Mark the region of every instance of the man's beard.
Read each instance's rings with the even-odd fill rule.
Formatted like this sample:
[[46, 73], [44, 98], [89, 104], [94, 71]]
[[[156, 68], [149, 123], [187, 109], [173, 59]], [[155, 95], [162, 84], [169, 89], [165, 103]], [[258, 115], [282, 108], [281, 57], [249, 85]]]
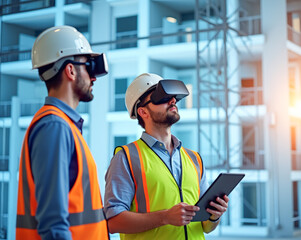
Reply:
[[90, 81], [89, 86], [87, 82], [86, 84], [84, 80], [81, 76], [82, 75], [77, 75], [75, 82], [74, 92], [76, 93], [79, 98], [79, 101], [85, 102], [89, 102], [89, 101], [93, 100], [94, 96], [90, 90], [90, 86], [94, 84]]
[[175, 105], [170, 105], [164, 113], [156, 112], [152, 111], [147, 105], [147, 107], [150, 112], [150, 115], [154, 123], [158, 124], [159, 125], [165, 125], [168, 127], [179, 121], [180, 117], [180, 115], [176, 112], [170, 112], [169, 109], [173, 107], [178, 107]]

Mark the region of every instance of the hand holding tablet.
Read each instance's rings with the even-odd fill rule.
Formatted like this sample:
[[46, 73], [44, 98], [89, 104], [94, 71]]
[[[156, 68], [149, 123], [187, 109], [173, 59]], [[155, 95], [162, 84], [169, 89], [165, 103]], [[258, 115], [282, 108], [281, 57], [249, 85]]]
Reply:
[[208, 220], [211, 215], [206, 209], [210, 207], [209, 203], [212, 201], [216, 201], [217, 196], [223, 199], [224, 195], [229, 195], [232, 191], [243, 178], [245, 174], [221, 173], [210, 186], [207, 190], [195, 205], [199, 207], [200, 209], [193, 218], [192, 221], [204, 221]]

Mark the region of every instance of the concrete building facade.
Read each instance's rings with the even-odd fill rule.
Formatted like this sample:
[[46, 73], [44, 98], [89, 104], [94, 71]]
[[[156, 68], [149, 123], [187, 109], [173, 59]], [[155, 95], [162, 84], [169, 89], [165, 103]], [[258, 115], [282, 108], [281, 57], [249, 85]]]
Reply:
[[110, 74], [97, 80], [93, 86], [94, 100], [90, 103], [81, 103], [77, 109], [85, 119], [83, 134], [91, 149], [98, 166], [99, 183], [104, 197], [104, 176], [115, 146], [128, 143], [140, 137], [143, 130], [136, 122], [128, 117], [124, 102], [126, 88], [135, 77], [144, 72], [156, 73], [164, 77], [182, 80], [190, 91], [190, 96], [178, 103], [181, 119], [171, 130], [182, 141], [184, 146], [199, 151], [206, 166], [208, 179], [211, 183], [220, 172], [242, 172], [246, 174], [244, 181], [230, 194], [230, 206], [220, 225], [210, 236], [216, 239], [225, 237], [234, 238], [250, 237], [257, 238], [278, 238], [290, 239], [301, 235], [301, 1], [297, 0], [141, 0], [33, 0], [29, 1], [13, 0], [0, 0], [0, 216], [0, 239], [15, 239], [15, 229], [19, 155], [24, 134], [34, 114], [43, 104], [47, 92], [43, 82], [39, 80], [37, 71], [31, 70], [30, 51], [36, 36], [48, 27], [64, 25], [74, 26], [85, 35], [92, 45], [93, 50], [107, 53]]

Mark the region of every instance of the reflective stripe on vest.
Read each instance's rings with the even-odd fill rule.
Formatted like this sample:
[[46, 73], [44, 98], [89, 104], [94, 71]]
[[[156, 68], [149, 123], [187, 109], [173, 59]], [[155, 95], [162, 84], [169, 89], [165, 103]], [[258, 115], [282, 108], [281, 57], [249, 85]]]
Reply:
[[[26, 133], [22, 148], [20, 163], [18, 198], [17, 223], [17, 238], [23, 239], [27, 239], [26, 237], [33, 239], [39, 239], [36, 230], [37, 228], [37, 222], [35, 218], [35, 215], [37, 204], [34, 193], [35, 191], [35, 186], [31, 172], [28, 142], [29, 133], [33, 125], [39, 120], [45, 116], [51, 114], [59, 116], [67, 122], [73, 134], [76, 152], [77, 153], [78, 175], [74, 184], [69, 193], [69, 216], [68, 218], [73, 239], [81, 239], [77, 236], [83, 235], [82, 231], [86, 231], [84, 226], [88, 226], [86, 230], [92, 231], [91, 236], [98, 236], [102, 239], [109, 239], [108, 234], [106, 221], [104, 215], [96, 173], [96, 167], [93, 158], [87, 145], [80, 132], [73, 122], [60, 110], [53, 106], [43, 106], [35, 115]], [[86, 239], [89, 239], [89, 234], [85, 233], [86, 234]], [[94, 228], [90, 229], [93, 224], [96, 224]], [[36, 232], [27, 231], [30, 229]]]
[[[154, 151], [141, 139], [124, 146], [116, 148], [115, 152], [119, 150], [123, 149], [128, 161], [135, 186], [136, 189], [134, 199], [131, 205], [131, 211], [142, 213], [151, 212], [170, 208], [182, 201], [194, 205], [200, 196], [200, 188], [203, 171], [203, 166], [202, 161], [198, 153], [181, 147], [180, 151], [183, 176], [181, 180], [182, 186], [178, 186], [172, 174], [164, 163]], [[185, 234], [184, 227], [178, 227], [166, 225], [155, 229], [141, 233], [135, 234], [121, 234], [121, 239], [164, 239], [168, 238], [175, 239], [185, 239]], [[201, 222], [194, 222], [187, 225], [188, 235], [189, 239], [204, 239]]]

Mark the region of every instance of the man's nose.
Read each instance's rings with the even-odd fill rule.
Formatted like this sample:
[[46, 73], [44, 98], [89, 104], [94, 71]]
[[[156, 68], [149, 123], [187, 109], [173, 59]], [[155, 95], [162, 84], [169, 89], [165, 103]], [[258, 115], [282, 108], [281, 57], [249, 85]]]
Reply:
[[173, 97], [169, 100], [168, 104], [171, 105], [172, 104], [176, 104], [176, 100], [175, 97]]

